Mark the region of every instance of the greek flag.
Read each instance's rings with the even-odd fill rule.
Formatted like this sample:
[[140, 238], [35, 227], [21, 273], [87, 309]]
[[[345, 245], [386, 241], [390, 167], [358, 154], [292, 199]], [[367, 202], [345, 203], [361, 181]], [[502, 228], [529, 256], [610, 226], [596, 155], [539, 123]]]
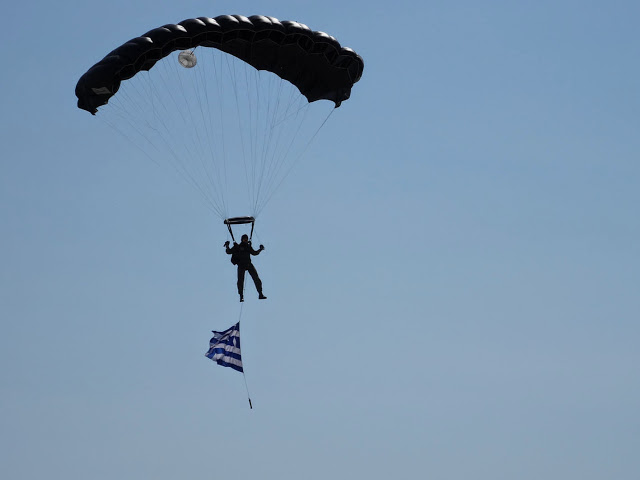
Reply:
[[230, 367], [238, 371], [243, 372], [240, 345], [240, 328], [239, 323], [222, 332], [212, 331], [214, 335], [210, 342], [210, 347], [205, 356], [216, 362], [222, 366]]

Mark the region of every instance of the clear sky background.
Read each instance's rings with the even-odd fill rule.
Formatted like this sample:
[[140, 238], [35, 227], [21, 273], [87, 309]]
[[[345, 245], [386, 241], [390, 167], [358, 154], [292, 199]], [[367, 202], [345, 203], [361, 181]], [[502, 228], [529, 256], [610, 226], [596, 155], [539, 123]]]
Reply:
[[[216, 479], [428, 478], [445, 480], [640, 479], [640, 325], [640, 93], [638, 1], [373, 1], [277, 2], [183, 1], [3, 2], [0, 38], [6, 47], [0, 73], [0, 458], [2, 477], [13, 480]], [[100, 121], [76, 107], [75, 82], [91, 65], [124, 41], [165, 23], [229, 13], [273, 15], [328, 32], [365, 58], [364, 76], [261, 216], [256, 239], [268, 249], [255, 261], [270, 299], [258, 302], [250, 288], [242, 318], [243, 359], [254, 408], [250, 411], [242, 375], [205, 359], [211, 329], [224, 330], [239, 319], [234, 270], [222, 248], [227, 230], [180, 178], [150, 162]]]

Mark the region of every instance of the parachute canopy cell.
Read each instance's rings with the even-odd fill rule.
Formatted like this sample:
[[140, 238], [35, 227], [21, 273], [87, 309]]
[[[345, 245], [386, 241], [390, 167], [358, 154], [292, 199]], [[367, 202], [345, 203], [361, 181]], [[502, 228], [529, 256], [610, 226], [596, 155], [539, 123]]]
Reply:
[[266, 70], [293, 84], [310, 103], [322, 99], [333, 101], [337, 107], [350, 97], [351, 88], [361, 77], [364, 66], [362, 58], [351, 49], [344, 47], [333, 37], [323, 32], [313, 31], [303, 24], [292, 21], [280, 21], [274, 17], [260, 16], [223, 15], [214, 18], [200, 17], [156, 28], [139, 37], [130, 40], [108, 54], [85, 73], [77, 83], [76, 92], [78, 107], [95, 114], [98, 107], [105, 105], [118, 90], [121, 82], [131, 78], [141, 71], [148, 71], [160, 60], [174, 51], [206, 47], [215, 48], [232, 55], [260, 70]]

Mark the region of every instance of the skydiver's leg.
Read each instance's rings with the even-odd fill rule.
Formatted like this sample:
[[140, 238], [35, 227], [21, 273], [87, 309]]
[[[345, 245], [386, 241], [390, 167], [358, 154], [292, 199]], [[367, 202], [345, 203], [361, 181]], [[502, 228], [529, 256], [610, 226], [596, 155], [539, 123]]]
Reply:
[[247, 266], [247, 270], [248, 270], [254, 282], [256, 288], [259, 294], [262, 295], [262, 284], [261, 280], [258, 275], [257, 271], [254, 265], [252, 264], [251, 264]]
[[241, 297], [243, 296], [243, 290], [245, 273], [246, 269], [244, 266], [238, 265], [237, 274], [237, 286], [238, 292]]

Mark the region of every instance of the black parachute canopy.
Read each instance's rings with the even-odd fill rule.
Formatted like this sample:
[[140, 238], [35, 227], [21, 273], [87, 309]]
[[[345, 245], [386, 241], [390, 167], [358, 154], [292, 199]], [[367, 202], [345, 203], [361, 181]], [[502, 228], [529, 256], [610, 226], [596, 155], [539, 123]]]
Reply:
[[344, 47], [333, 37], [325, 33], [311, 30], [305, 25], [294, 21], [280, 21], [274, 17], [260, 16], [223, 15], [213, 18], [201, 17], [159, 27], [125, 43], [108, 54], [85, 73], [78, 81], [75, 92], [78, 99], [78, 107], [95, 114], [99, 106], [105, 105], [118, 90], [121, 82], [132, 77], [142, 70], [149, 70], [160, 60], [174, 51], [191, 49], [197, 46], [215, 48], [230, 54], [246, 62], [259, 70], [267, 70], [296, 86], [309, 102], [324, 99], [332, 101], [338, 106], [350, 97], [351, 88], [361, 77], [364, 66], [362, 58], [351, 49]]

